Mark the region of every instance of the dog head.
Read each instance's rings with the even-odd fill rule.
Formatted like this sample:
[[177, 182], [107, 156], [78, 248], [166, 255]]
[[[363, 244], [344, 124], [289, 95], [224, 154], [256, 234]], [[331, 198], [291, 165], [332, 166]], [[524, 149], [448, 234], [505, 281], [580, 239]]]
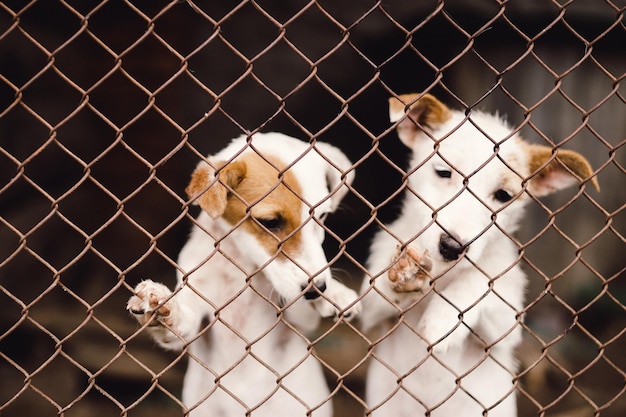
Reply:
[[419, 236], [415, 239], [437, 259], [444, 262], [454, 262], [465, 254], [474, 261], [479, 259], [488, 245], [497, 244], [496, 240], [517, 230], [524, 206], [533, 196], [540, 197], [573, 185], [590, 182], [594, 187], [599, 188], [591, 166], [584, 157], [575, 152], [526, 143], [498, 116], [476, 111], [466, 116], [463, 112], [451, 110], [430, 94], [408, 94], [390, 99], [390, 117], [392, 122], [397, 122], [398, 137], [413, 151], [408, 180], [411, 205], [410, 210], [414, 210]]
[[261, 271], [284, 300], [292, 300], [302, 295], [308, 299], [318, 298], [331, 274], [322, 247], [325, 234], [322, 224], [328, 214], [337, 208], [354, 177], [350, 162], [342, 152], [330, 145], [318, 142], [314, 145], [277, 133], [255, 134], [249, 141], [245, 136], [235, 139], [228, 147], [198, 165], [186, 190], [191, 201], [202, 208], [225, 233], [221, 240], [235, 246], [239, 255], [234, 260], [249, 276]]

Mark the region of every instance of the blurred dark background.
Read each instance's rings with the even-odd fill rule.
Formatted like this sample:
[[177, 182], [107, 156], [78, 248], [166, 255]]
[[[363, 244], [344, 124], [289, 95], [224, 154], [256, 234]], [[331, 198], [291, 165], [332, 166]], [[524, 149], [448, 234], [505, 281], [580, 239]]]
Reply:
[[[149, 277], [174, 287], [174, 262], [191, 225], [183, 190], [200, 156], [217, 151], [235, 136], [254, 131], [279, 131], [307, 140], [318, 139], [337, 145], [355, 162], [356, 181], [341, 210], [329, 219], [328, 226], [347, 242], [348, 255], [336, 263], [345, 282], [357, 289], [374, 226], [364, 227], [372, 216], [385, 223], [394, 219], [407, 153], [387, 121], [387, 99], [390, 95], [429, 90], [452, 107], [498, 111], [529, 140], [580, 151], [591, 161], [603, 191], [569, 189], [533, 205], [518, 237], [523, 244], [529, 284], [526, 340], [520, 350], [521, 366], [520, 415], [564, 416], [625, 415], [626, 343], [625, 223], [626, 39], [623, 2], [580, 0], [561, 8], [558, 3], [532, 0], [499, 4], [495, 1], [401, 1], [371, 2], [282, 0], [193, 2], [157, 0], [16, 0], [0, 2], [0, 399], [1, 416], [182, 416], [178, 402], [186, 358], [159, 350], [125, 313], [125, 303], [137, 281]], [[361, 416], [364, 410], [353, 396], [362, 393], [363, 368], [348, 372], [366, 352], [367, 344], [354, 330], [339, 326], [316, 346], [321, 356], [347, 378], [335, 401], [338, 416]], [[330, 254], [340, 246], [329, 238], [326, 248]], [[329, 371], [329, 384], [337, 380]]]

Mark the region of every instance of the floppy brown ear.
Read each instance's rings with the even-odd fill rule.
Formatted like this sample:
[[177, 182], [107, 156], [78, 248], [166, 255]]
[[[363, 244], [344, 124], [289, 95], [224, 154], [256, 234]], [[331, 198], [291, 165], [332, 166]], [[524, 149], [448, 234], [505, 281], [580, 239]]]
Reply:
[[[397, 129], [399, 137], [406, 146], [411, 147], [419, 133], [425, 129], [433, 130], [448, 120], [451, 116], [451, 112], [449, 108], [433, 96], [429, 94], [412, 93], [389, 98], [389, 106], [390, 122], [398, 122]], [[407, 105], [409, 107], [408, 116], [405, 117]]]
[[535, 195], [541, 197], [549, 194], [555, 191], [589, 180], [596, 190], [600, 190], [597, 178], [594, 177], [589, 179], [593, 173], [593, 169], [587, 160], [579, 153], [569, 150], [557, 150], [555, 158], [551, 147], [536, 145], [529, 145], [528, 149], [529, 155], [529, 167], [531, 174], [531, 178], [529, 182], [529, 190]]
[[197, 204], [214, 219], [220, 217], [225, 211], [227, 204], [228, 193], [238, 185], [242, 181], [246, 174], [246, 166], [244, 162], [236, 161], [226, 165], [222, 162], [215, 165], [221, 167], [216, 178], [214, 169], [208, 164], [204, 162], [200, 163], [192, 175], [190, 183], [185, 190], [190, 200]]

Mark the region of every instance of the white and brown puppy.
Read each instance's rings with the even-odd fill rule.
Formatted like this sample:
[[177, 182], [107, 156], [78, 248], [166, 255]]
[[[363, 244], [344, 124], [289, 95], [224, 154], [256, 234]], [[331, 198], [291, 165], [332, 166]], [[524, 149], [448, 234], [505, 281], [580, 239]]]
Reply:
[[314, 145], [277, 133], [268, 133], [234, 139], [226, 148], [199, 164], [187, 189], [188, 196], [203, 209], [178, 259], [178, 287], [172, 292], [164, 285], [147, 280], [138, 284], [127, 306], [141, 324], [150, 324], [147, 328], [156, 342], [165, 348], [178, 350], [189, 345], [189, 362], [183, 388], [183, 401], [192, 416], [230, 417], [247, 415], [275, 417], [311, 416], [331, 416], [332, 408], [321, 366], [309, 352], [308, 341], [303, 335], [315, 329], [321, 316], [352, 317], [360, 312], [356, 293], [333, 279], [322, 246], [325, 235], [322, 223], [327, 214], [335, 210], [353, 178], [350, 161], [336, 147], [318, 142]]
[[520, 341], [526, 278], [520, 266], [519, 247], [509, 235], [517, 230], [526, 202], [566, 187], [587, 182], [597, 185], [589, 163], [578, 153], [525, 143], [499, 116], [473, 111], [467, 117], [463, 112], [451, 110], [430, 94], [409, 94], [390, 99], [390, 115], [404, 144], [412, 150], [407, 190], [400, 217], [374, 238], [368, 263], [369, 276], [364, 281], [362, 322], [365, 328], [377, 327], [382, 330], [368, 369], [366, 400], [372, 416], [395, 417], [428, 415], [432, 417], [477, 417], [481, 416], [512, 417], [516, 415], [515, 383], [517, 366], [513, 351]]

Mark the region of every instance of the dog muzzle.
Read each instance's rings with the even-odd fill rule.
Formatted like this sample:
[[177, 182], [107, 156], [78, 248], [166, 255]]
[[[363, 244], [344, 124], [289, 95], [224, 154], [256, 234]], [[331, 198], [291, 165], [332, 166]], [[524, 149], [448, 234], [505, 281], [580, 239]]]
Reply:
[[301, 289], [304, 291], [306, 290], [303, 295], [305, 299], [309, 300], [313, 300], [319, 297], [326, 289], [326, 283], [322, 281], [321, 285], [316, 285], [315, 283], [311, 283], [311, 285], [304, 286], [303, 285]]

